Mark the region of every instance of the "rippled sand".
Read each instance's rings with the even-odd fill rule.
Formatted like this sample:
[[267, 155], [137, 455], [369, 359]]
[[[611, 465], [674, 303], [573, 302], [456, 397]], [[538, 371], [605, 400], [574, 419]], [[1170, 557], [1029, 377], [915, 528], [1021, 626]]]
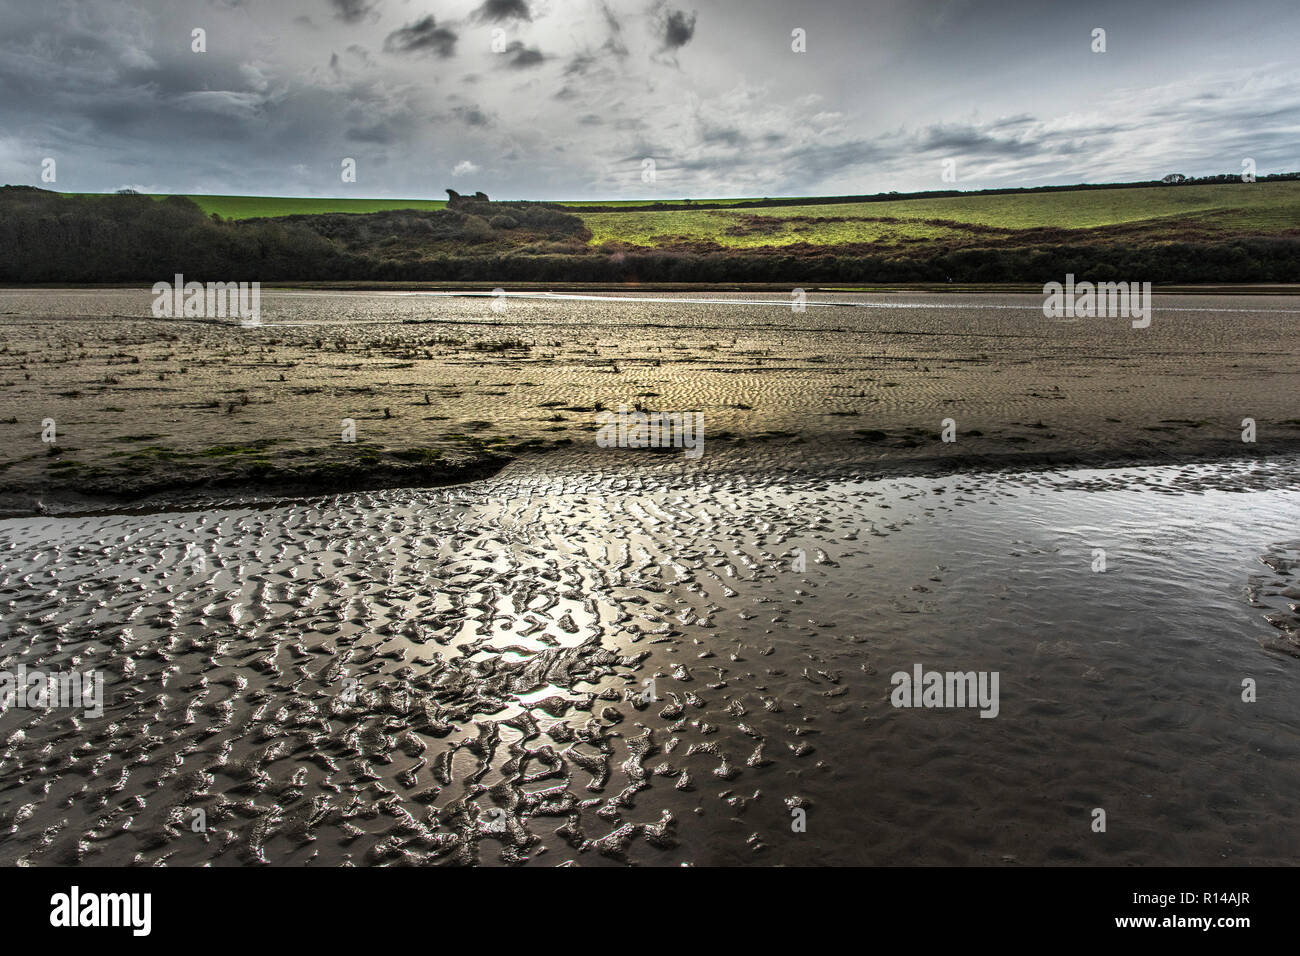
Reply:
[[[101, 668], [108, 674], [103, 717], [13, 709], [0, 716], [0, 862], [25, 864], [539, 864], [1292, 863], [1300, 853], [1300, 694], [1300, 544], [1295, 460], [1111, 471], [866, 481], [758, 471], [682, 474], [678, 466], [542, 469], [521, 462], [493, 481], [433, 491], [396, 491], [205, 511], [0, 521], [2, 667]], [[902, 710], [890, 706], [890, 674], [913, 666], [1001, 673], [1000, 715], [984, 720], [973, 710]], [[1241, 701], [1242, 679], [1258, 682], [1258, 702]], [[1094, 808], [1107, 810], [1108, 832], [1091, 832]], [[792, 832], [793, 810], [806, 812], [807, 832]], [[1107, 571], [1094, 573], [1095, 548], [1106, 549]], [[191, 830], [197, 809], [206, 812], [207, 833]]]
[[[264, 292], [262, 328], [150, 318], [147, 290], [7, 291], [0, 296], [0, 511], [31, 512], [38, 497], [51, 508], [74, 492], [132, 497], [226, 480], [248, 488], [263, 467], [311, 468], [369, 447], [401, 453], [428, 447], [442, 453], [450, 474], [489, 451], [587, 457], [595, 453], [596, 410], [638, 403], [651, 410], [701, 412], [708, 458], [776, 456], [781, 462], [927, 467], [1184, 461], [1300, 451], [1300, 296], [1157, 295], [1151, 327], [1134, 330], [1126, 319], [1046, 320], [1040, 295], [815, 293], [804, 313], [792, 313], [789, 296], [712, 294], [635, 296], [641, 300], [512, 298], [497, 312], [489, 298], [389, 293]], [[355, 420], [359, 445], [341, 444], [341, 420]], [[41, 442], [41, 422], [58, 422], [57, 445]], [[1257, 443], [1242, 443], [1244, 418], [1257, 422]], [[953, 419], [956, 442], [941, 441], [944, 419]]]

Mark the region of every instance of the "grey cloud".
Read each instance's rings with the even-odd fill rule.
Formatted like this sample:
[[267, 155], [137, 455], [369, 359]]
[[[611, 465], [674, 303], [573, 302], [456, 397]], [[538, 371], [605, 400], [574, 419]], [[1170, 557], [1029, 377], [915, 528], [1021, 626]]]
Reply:
[[504, 52], [507, 66], [512, 69], [524, 69], [539, 65], [545, 61], [546, 57], [540, 50], [534, 47], [527, 47], [522, 41], [512, 41], [506, 48]]
[[[590, 0], [541, 3], [288, 0], [230, 5], [206, 0], [119, 0], [103, 5], [0, 0], [0, 181], [40, 183], [31, 157], [58, 156], [61, 189], [92, 192], [135, 182], [179, 192], [339, 195], [338, 158], [356, 156], [367, 192], [396, 196], [430, 195], [426, 170], [463, 161], [466, 140], [494, 162], [480, 184], [492, 195], [547, 198], [817, 194], [941, 188], [940, 159], [956, 157], [960, 188], [1146, 178], [1175, 170], [1191, 175], [1232, 172], [1250, 155], [1263, 173], [1294, 169], [1300, 110], [1290, 38], [1300, 32], [1300, 8], [1291, 0], [1252, 0], [1260, 15], [1245, 21], [1211, 0], [1183, 0], [1178, 19], [1148, 12], [1153, 0], [1096, 0], [1097, 22], [1113, 23], [1114, 54], [1096, 58], [1063, 34], [1079, 11], [1066, 0], [999, 0], [998, 4], [933, 0], [826, 0], [797, 7], [811, 38], [807, 58], [787, 51], [794, 7], [784, 0]], [[531, 31], [500, 57], [468, 32], [481, 11]], [[187, 37], [196, 21], [208, 28], [208, 53], [192, 54]], [[1143, 37], [1141, 61], [1120, 56], [1119, 36]], [[659, 162], [658, 185], [641, 183], [640, 158]]]
[[953, 126], [939, 124], [921, 130], [914, 138], [915, 148], [928, 152], [985, 152], [1006, 155], [1020, 155], [1040, 149], [1037, 144], [1017, 137], [1001, 137], [993, 135], [978, 126]]
[[330, 5], [334, 8], [336, 18], [346, 23], [359, 23], [377, 7], [377, 3], [368, 3], [363, 0], [329, 0]]
[[390, 144], [396, 139], [396, 132], [393, 125], [387, 122], [382, 121], [367, 126], [355, 127], [348, 129], [345, 135], [347, 140], [354, 142], [381, 144]]
[[596, 59], [589, 54], [577, 54], [570, 61], [565, 70], [565, 75], [584, 75], [596, 64]]
[[623, 39], [622, 25], [606, 0], [601, 0], [600, 7], [607, 26], [609, 35], [602, 48], [620, 58], [630, 55]]
[[659, 13], [662, 33], [661, 38], [663, 51], [672, 51], [684, 47], [694, 37], [697, 16], [694, 12], [687, 14], [681, 10], [672, 10], [661, 6]]
[[749, 141], [748, 137], [736, 128], [727, 128], [711, 126], [705, 126], [701, 131], [701, 140], [706, 143], [720, 143], [730, 146], [742, 146]]
[[444, 59], [453, 55], [458, 37], [456, 33], [445, 27], [438, 27], [433, 15], [428, 15], [391, 33], [385, 38], [384, 49], [389, 52], [408, 53], [435, 53]]
[[480, 127], [486, 127], [490, 125], [488, 117], [478, 107], [455, 107], [452, 112], [455, 115], [469, 126]]
[[528, 6], [525, 0], [486, 0], [483, 4], [474, 11], [471, 18], [479, 22], [500, 22], [512, 20], [520, 20], [531, 21], [532, 17]]

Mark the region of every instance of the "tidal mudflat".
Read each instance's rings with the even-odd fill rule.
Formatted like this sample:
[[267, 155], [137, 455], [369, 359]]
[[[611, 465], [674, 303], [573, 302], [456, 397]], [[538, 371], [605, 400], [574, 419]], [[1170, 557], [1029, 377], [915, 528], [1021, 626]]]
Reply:
[[[1300, 452], [1300, 296], [1157, 295], [1150, 328], [1134, 329], [1126, 319], [1047, 320], [1041, 295], [811, 293], [804, 312], [795, 312], [788, 294], [641, 294], [554, 298], [263, 290], [261, 326], [248, 329], [233, 321], [152, 318], [150, 291], [140, 290], [9, 290], [0, 297], [0, 514], [176, 500], [185, 495], [324, 492], [435, 484], [481, 478], [522, 455], [561, 459], [594, 452], [598, 413], [618, 407], [700, 414], [712, 467], [732, 456], [761, 462], [791, 444], [808, 464], [909, 472], [1028, 465], [1155, 463]], [[1242, 442], [1244, 419], [1255, 422], [1255, 442]], [[951, 421], [956, 441], [943, 442], [944, 421]], [[343, 441], [344, 421], [353, 423], [355, 442]]]
[[[493, 479], [439, 489], [353, 493], [268, 506], [234, 503], [201, 511], [16, 518], [0, 522], [2, 669], [100, 670], [106, 674], [102, 715], [15, 707], [0, 715], [0, 862], [11, 864], [294, 864], [1288, 864], [1300, 856], [1300, 616], [1300, 488], [1295, 459], [1104, 470], [861, 480], [753, 470], [686, 473], [679, 458], [641, 465], [543, 467], [520, 460]], [[999, 674], [998, 712], [894, 707], [891, 676], [918, 666]]]
[[[0, 863], [89, 864], [1261, 864], [1300, 858], [1300, 615], [1298, 297], [1158, 296], [1150, 329], [1115, 320], [1048, 321], [1034, 295], [818, 295], [798, 314], [780, 297], [506, 298], [364, 293], [264, 292], [262, 325], [152, 319], [142, 290], [0, 292], [1, 481], [8, 518], [0, 521], [0, 673], [101, 674], [103, 708], [9, 704], [0, 715]], [[598, 417], [616, 406], [699, 414], [702, 455], [597, 447]], [[900, 674], [980, 674], [984, 706], [937, 706], [898, 694]]]

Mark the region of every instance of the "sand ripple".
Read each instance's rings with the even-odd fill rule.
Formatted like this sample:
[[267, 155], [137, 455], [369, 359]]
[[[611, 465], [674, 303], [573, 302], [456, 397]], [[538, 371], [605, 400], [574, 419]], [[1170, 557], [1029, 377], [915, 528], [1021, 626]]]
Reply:
[[[555, 864], [1282, 861], [1300, 853], [1292, 794], [1300, 791], [1297, 672], [1300, 543], [1281, 531], [1298, 502], [1291, 468], [1195, 467], [1012, 477], [976, 476], [878, 481], [732, 471], [691, 476], [663, 467], [604, 473], [516, 469], [494, 481], [436, 491], [349, 495], [270, 507], [232, 506], [207, 512], [12, 520], [0, 524], [3, 667], [102, 669], [107, 675], [104, 716], [12, 708], [0, 716], [0, 860], [18, 864]], [[914, 664], [1002, 672], [1001, 716], [891, 708], [889, 673]], [[1107, 806], [1113, 825], [1105, 841], [1089, 831], [1089, 810]], [[1259, 680], [1259, 703], [1239, 701], [1243, 676]], [[1090, 570], [1094, 547], [1110, 556], [1105, 575]]]

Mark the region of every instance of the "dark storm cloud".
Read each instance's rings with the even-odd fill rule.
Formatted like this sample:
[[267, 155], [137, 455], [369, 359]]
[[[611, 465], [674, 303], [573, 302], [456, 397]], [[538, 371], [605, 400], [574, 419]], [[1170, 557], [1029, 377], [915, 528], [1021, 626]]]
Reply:
[[527, 4], [524, 0], [487, 0], [471, 14], [471, 18], [479, 22], [500, 22], [512, 20], [520, 20], [531, 21], [532, 17]]
[[432, 14], [425, 17], [390, 33], [384, 41], [384, 49], [389, 52], [408, 53], [435, 53], [444, 59], [453, 55], [458, 36], [455, 32], [445, 27], [438, 27]]
[[330, 6], [334, 8], [336, 18], [347, 23], [359, 23], [376, 8], [377, 3], [368, 3], [363, 0], [329, 0]]
[[691, 41], [695, 32], [696, 16], [694, 12], [688, 14], [681, 10], [672, 10], [664, 8], [660, 12], [662, 27], [662, 50], [670, 51], [679, 49]]
[[512, 41], [506, 48], [504, 52], [507, 66], [512, 69], [525, 69], [539, 65], [545, 61], [546, 57], [540, 50], [534, 47], [527, 47], [522, 41]]

